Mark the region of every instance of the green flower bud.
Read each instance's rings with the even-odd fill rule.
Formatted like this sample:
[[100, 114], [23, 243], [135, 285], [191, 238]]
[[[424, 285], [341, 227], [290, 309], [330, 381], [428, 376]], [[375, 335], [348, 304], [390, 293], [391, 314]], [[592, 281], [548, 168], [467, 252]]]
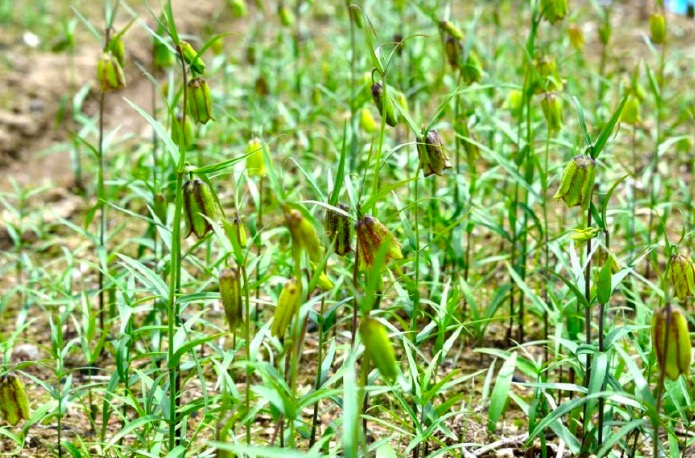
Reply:
[[18, 377], [10, 373], [0, 378], [0, 418], [8, 422], [11, 426], [15, 426], [21, 420], [28, 420], [31, 415], [28, 398], [21, 381]]
[[233, 15], [237, 17], [245, 17], [248, 13], [248, 8], [246, 4], [245, 0], [230, 0], [230, 7]]
[[442, 176], [445, 169], [451, 168], [445, 147], [442, 140], [437, 131], [432, 129], [428, 131], [426, 137], [418, 139], [417, 148], [419, 160], [419, 164], [424, 176], [427, 177], [433, 174]]
[[675, 381], [681, 374], [688, 374], [691, 361], [691, 343], [688, 329], [687, 320], [679, 308], [670, 306], [665, 306], [655, 312], [652, 321], [652, 342], [658, 361], [666, 376]]
[[160, 40], [155, 39], [153, 51], [153, 64], [156, 69], [162, 69], [167, 68], [173, 65], [175, 61], [174, 55], [168, 47], [159, 41]]
[[231, 333], [243, 322], [242, 292], [240, 275], [238, 269], [225, 268], [220, 270], [219, 275], [219, 290], [222, 304], [229, 327]]
[[249, 176], [258, 176], [262, 177], [266, 175], [267, 172], [265, 164], [264, 152], [267, 150], [266, 146], [261, 143], [260, 139], [254, 138], [249, 141], [247, 148], [247, 154], [249, 154], [246, 159], [246, 169]]
[[482, 64], [480, 58], [474, 50], [470, 50], [465, 64], [461, 69], [464, 80], [469, 84], [477, 82], [482, 78], [483, 74]]
[[448, 61], [451, 66], [454, 70], [459, 70], [462, 66], [463, 46], [460, 41], [456, 39], [452, 36], [448, 36], [445, 42], [445, 54]]
[[245, 248], [247, 245], [247, 241], [246, 232], [243, 224], [238, 220], [240, 220], [239, 216], [230, 221], [226, 220], [227, 219], [222, 220], [222, 226], [228, 238], [233, 244], [236, 243], [242, 248]]
[[[176, 117], [179, 127], [183, 132], [184, 146], [189, 150], [193, 145], [193, 126], [190, 120], [190, 117], [186, 117], [184, 124], [181, 124], [183, 120], [183, 116], [181, 114], [177, 114]], [[174, 144], [179, 145], [179, 130], [172, 125], [171, 134], [172, 141]]]
[[[351, 246], [351, 230], [350, 219], [346, 216], [330, 209], [328, 209], [325, 216], [324, 225], [328, 240], [332, 242], [336, 254], [343, 256], [352, 251]], [[347, 213], [350, 209], [346, 204], [339, 203], [337, 207]]]
[[595, 160], [589, 156], [580, 155], [575, 157], [568, 163], [563, 172], [560, 186], [553, 199], [560, 200], [564, 200], [568, 207], [579, 206], [586, 211], [589, 207], [591, 194], [595, 178]]
[[666, 34], [666, 24], [664, 15], [660, 13], [654, 13], [650, 18], [649, 24], [650, 26], [651, 39], [654, 44], [662, 44], [665, 42]]
[[196, 123], [205, 124], [209, 121], [214, 119], [212, 108], [212, 100], [209, 87], [206, 81], [201, 78], [195, 78], [188, 83], [188, 106], [189, 112]]
[[206, 69], [206, 65], [200, 56], [197, 56], [197, 51], [187, 42], [181, 40], [180, 44], [184, 59], [186, 63], [188, 63], [192, 71], [197, 74], [204, 74]]
[[641, 123], [640, 106], [640, 101], [636, 96], [630, 95], [621, 113], [620, 118], [620, 122], [626, 124], [635, 126]]
[[573, 234], [570, 237], [571, 239], [576, 241], [582, 243], [586, 242], [596, 237], [600, 233], [599, 229], [592, 227], [582, 229], [575, 229]]
[[563, 125], [563, 106], [562, 99], [555, 93], [546, 93], [541, 101], [542, 110], [546, 119], [549, 131], [555, 133], [562, 129]]
[[365, 107], [360, 110], [360, 116], [359, 125], [364, 131], [368, 133], [372, 133], [376, 131], [377, 127], [376, 121], [372, 113], [368, 108]]
[[396, 359], [394, 350], [384, 326], [377, 320], [370, 317], [364, 317], [360, 324], [359, 331], [365, 350], [364, 354], [367, 359], [373, 363], [380, 373], [387, 381], [392, 382], [398, 377], [398, 364]]
[[542, 13], [546, 20], [552, 23], [560, 21], [567, 15], [568, 9], [568, 0], [541, 0], [540, 8]]
[[311, 260], [315, 263], [319, 263], [323, 255], [323, 250], [321, 243], [314, 227], [310, 221], [302, 215], [301, 211], [294, 209], [285, 210], [285, 218], [286, 224], [291, 234], [293, 242], [299, 249], [304, 249]]
[[160, 221], [165, 225], [167, 221], [167, 214], [168, 204], [165, 196], [160, 193], [154, 194], [154, 213]]
[[98, 62], [97, 71], [98, 80], [103, 91], [123, 89], [126, 85], [125, 76], [122, 68], [118, 61], [111, 52], [104, 52]]
[[523, 108], [523, 92], [519, 90], [514, 89], [509, 92], [505, 103], [505, 107], [508, 108], [513, 116], [518, 116]]
[[271, 334], [276, 337], [282, 338], [294, 317], [298, 313], [301, 303], [302, 288], [300, 280], [292, 279], [286, 282], [280, 294], [271, 327]]
[[563, 88], [562, 80], [558, 72], [556, 62], [554, 58], [549, 56], [545, 56], [535, 61], [537, 75], [539, 76], [534, 88], [534, 92], [538, 93], [541, 92], [551, 92], [555, 91], [560, 92]]
[[296, 21], [294, 14], [290, 8], [281, 3], [278, 7], [278, 14], [280, 19], [281, 25], [288, 28], [293, 27]]
[[599, 25], [598, 30], [599, 40], [605, 47], [610, 41], [611, 36], [612, 32], [612, 29], [610, 21], [610, 16], [606, 14], [603, 19], [602, 23]]
[[381, 248], [382, 244], [386, 244], [387, 248], [386, 257], [386, 261], [404, 259], [401, 250], [401, 244], [389, 230], [377, 218], [367, 215], [357, 222], [356, 229], [360, 260], [364, 266], [372, 266], [374, 262], [374, 258]]
[[191, 233], [194, 233], [198, 239], [202, 238], [213, 228], [208, 219], [214, 221], [218, 219], [218, 214], [212, 194], [207, 184], [199, 179], [196, 178], [185, 183], [183, 188], [184, 206], [184, 215], [187, 223], [188, 231], [184, 238], [189, 237]]
[[[320, 272], [318, 280], [317, 285], [321, 290], [328, 291], [332, 290], [334, 288], [334, 284], [325, 272]], [[316, 266], [312, 261], [310, 263], [312, 270], [316, 270]]]
[[686, 298], [695, 294], [695, 267], [692, 262], [687, 256], [676, 254], [671, 257], [670, 262], [670, 277], [672, 286], [675, 294], [679, 300], [684, 301]]
[[452, 22], [443, 20], [439, 22], [440, 29], [445, 33], [453, 37], [454, 39], [458, 40], [462, 40], [464, 37], [463, 32], [456, 26]]
[[398, 124], [398, 115], [393, 103], [394, 103], [390, 91], [387, 93], [381, 83], [377, 82], [372, 85], [371, 88], [373, 100], [379, 112], [389, 126], [394, 127]]
[[125, 67], [125, 48], [123, 43], [120, 38], [112, 38], [109, 42], [107, 50], [111, 52], [118, 62], [122, 68]]
[[582, 52], [584, 48], [585, 40], [583, 32], [581, 27], [577, 24], [570, 24], [568, 28], [568, 35], [571, 46], [577, 51]]

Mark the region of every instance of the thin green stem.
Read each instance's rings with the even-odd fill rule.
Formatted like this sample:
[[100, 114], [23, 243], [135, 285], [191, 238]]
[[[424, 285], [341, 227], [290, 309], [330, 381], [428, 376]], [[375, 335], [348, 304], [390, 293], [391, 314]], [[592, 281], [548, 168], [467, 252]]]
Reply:
[[[173, 222], [170, 260], [171, 268], [167, 305], [168, 319], [168, 354], [169, 386], [169, 446], [172, 451], [180, 440], [177, 429], [178, 425], [176, 409], [178, 405], [178, 365], [173, 363], [175, 351], [175, 335], [179, 317], [179, 305], [176, 300], [176, 294], [180, 285], [181, 263], [181, 222], [183, 210], [183, 179], [185, 172], [185, 162], [186, 148], [184, 135], [179, 135], [179, 155], [177, 167], [175, 194], [175, 209]], [[182, 68], [183, 88], [183, 103], [182, 118], [180, 128], [184, 127], [186, 120], [187, 92], [187, 76], [186, 65], [181, 46], [177, 46]]]

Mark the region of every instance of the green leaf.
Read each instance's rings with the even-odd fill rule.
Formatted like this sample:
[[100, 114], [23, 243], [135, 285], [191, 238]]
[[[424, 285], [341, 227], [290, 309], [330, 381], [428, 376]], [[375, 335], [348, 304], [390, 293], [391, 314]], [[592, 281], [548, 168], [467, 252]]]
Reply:
[[343, 129], [343, 139], [338, 169], [335, 181], [334, 187], [330, 196], [329, 203], [330, 205], [335, 206], [338, 202], [342, 186], [345, 173], [345, 166], [347, 154], [347, 121], [345, 119]]
[[591, 151], [591, 157], [595, 159], [597, 158], [605, 146], [615, 126], [619, 120], [622, 111], [627, 101], [629, 96], [627, 94], [622, 100], [619, 106], [610, 119], [606, 125], [605, 125], [600, 133], [598, 138]]
[[580, 127], [584, 136], [585, 142], [589, 147], [592, 142], [587, 130], [584, 111], [578, 99], [573, 95], [572, 99], [575, 105], [579, 119]]
[[502, 366], [498, 374], [496, 383], [492, 393], [489, 410], [488, 427], [489, 432], [495, 432], [497, 422], [503, 414], [507, 404], [509, 392], [516, 365], [517, 352], [513, 352], [510, 357], [505, 362]]
[[123, 99], [144, 118], [153, 128], [156, 132], [158, 136], [164, 143], [167, 150], [170, 154], [174, 163], [177, 164], [179, 160], [179, 148], [172, 142], [171, 136], [163, 126], [148, 113], [137, 105], [126, 98]]
[[120, 254], [116, 255], [124, 262], [127, 269], [142, 283], [154, 293], [159, 296], [160, 300], [167, 300], [169, 293], [169, 288], [161, 278], [154, 272], [145, 266], [140, 262], [127, 256]]

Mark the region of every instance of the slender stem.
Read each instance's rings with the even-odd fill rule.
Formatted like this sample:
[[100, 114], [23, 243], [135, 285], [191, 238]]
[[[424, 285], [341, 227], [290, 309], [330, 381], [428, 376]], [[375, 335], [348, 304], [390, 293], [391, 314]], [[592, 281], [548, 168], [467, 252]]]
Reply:
[[[603, 442], [604, 411], [605, 402], [605, 398], [601, 397], [598, 402], [598, 442], [597, 447], [600, 448]], [[604, 332], [605, 312], [606, 304], [601, 303], [599, 311], [599, 351], [604, 352]], [[610, 251], [610, 234], [608, 230], [605, 230], [604, 234], [606, 247], [606, 263], [612, 263]], [[602, 381], [602, 391], [603, 391], [606, 380]]]
[[[323, 356], [324, 336], [324, 324], [325, 302], [325, 296], [321, 298], [320, 315], [318, 321], [319, 342], [318, 346], [317, 365], [317, 371], [315, 383], [315, 392], [319, 390], [321, 386], [321, 368]], [[312, 420], [312, 426], [309, 446], [312, 447], [315, 443], [318, 424], [318, 412], [319, 402], [317, 401], [314, 405]]]
[[[544, 174], [542, 181], [543, 187], [541, 200], [543, 213], [544, 247], [543, 275], [547, 280], [549, 273], [549, 252], [548, 207], [547, 203], [549, 167], [549, 159], [550, 129], [546, 139], [544, 161], [544, 170], [540, 173]], [[543, 332], [545, 344], [544, 347], [544, 364], [547, 365], [549, 360], [548, 338], [549, 320], [547, 309], [543, 313]], [[549, 309], [548, 281], [543, 281], [543, 292], [544, 302]]]
[[[250, 318], [250, 302], [249, 281], [246, 266], [242, 264], [241, 268], [244, 284], [245, 314], [245, 348], [246, 366], [245, 381], [246, 385], [245, 402], [246, 416], [250, 412], [250, 408], [251, 364], [251, 355], [250, 346], [252, 333], [251, 332], [252, 322]], [[251, 445], [251, 425], [250, 423], [246, 425], [246, 440], [247, 444]], [[240, 231], [240, 226], [239, 217], [237, 213], [237, 231]]]
[[[653, 458], [658, 458], [659, 454], [659, 438], [660, 422], [659, 415], [661, 411], [665, 376], [665, 357], [663, 362], [660, 365], [659, 381], [658, 384], [656, 398], [656, 413], [653, 427], [654, 431], [653, 444]], [[665, 329], [667, 330], [663, 340], [664, 344], [664, 348], [663, 355], [668, 355], [669, 340], [666, 336], [670, 335], [670, 330], [672, 315], [672, 310], [670, 302], [666, 307], [666, 324]], [[656, 346], [658, 343], [654, 343]]]
[[[353, 311], [351, 327], [352, 326], [351, 346], [354, 348], [356, 340], [356, 336], [358, 323], [358, 313], [359, 309], [358, 304], [357, 294], [353, 294]], [[352, 277], [353, 286], [356, 292], [357, 291], [359, 270], [359, 244], [357, 244], [355, 248], [355, 254]]]
[[415, 283], [413, 293], [413, 308], [411, 318], [410, 334], [413, 344], [416, 345], [417, 327], [417, 323], [420, 305], [419, 282], [420, 276], [420, 247], [419, 242], [420, 238], [419, 227], [418, 197], [420, 169], [420, 166], [418, 165], [415, 176], [414, 183], [414, 200], [415, 204], [414, 211], [414, 218], [415, 222], [414, 226], [415, 236]]
[[[177, 166], [175, 197], [175, 209], [173, 223], [170, 262], [171, 266], [167, 313], [168, 311], [168, 346], [169, 378], [169, 446], [172, 451], [180, 441], [176, 411], [178, 404], [178, 365], [171, 364], [175, 353], [175, 335], [179, 317], [179, 305], [176, 300], [176, 294], [180, 284], [181, 256], [181, 222], [183, 206], [183, 179], [185, 171], [185, 159], [186, 151], [184, 135], [179, 135], [179, 158]], [[182, 118], [180, 128], [185, 125], [186, 119], [187, 93], [187, 74], [185, 61], [181, 47], [177, 44], [177, 51], [180, 57], [183, 81], [183, 103]]]
[[[585, 319], [585, 326], [586, 344], [591, 345], [591, 309], [590, 305], [591, 301], [591, 276], [591, 245], [592, 240], [591, 239], [586, 242], [586, 264], [584, 274], [584, 293], [587, 304], [584, 309]], [[586, 356], [585, 370], [585, 374], [583, 382], [584, 387], [588, 389], [591, 376], [591, 358], [588, 353]], [[592, 225], [591, 204], [587, 210], [587, 220], [586, 227], [588, 228]], [[584, 406], [584, 416], [585, 426], [587, 421], [586, 417], [587, 413], [587, 403]], [[585, 441], [588, 430], [583, 432]], [[593, 187], [589, 192], [593, 195]], [[589, 203], [592, 200], [590, 194]]]
[[98, 152], [97, 198], [100, 211], [99, 230], [99, 245], [97, 249], [97, 263], [100, 267], [98, 271], [99, 309], [99, 316], [100, 326], [103, 332], [105, 326], [105, 299], [103, 266], [100, 265], [100, 258], [105, 245], [106, 208], [104, 204], [105, 195], [104, 178], [104, 153], [103, 149], [104, 129], [104, 117], [105, 97], [106, 93], [103, 89], [100, 94], [99, 109], [99, 129]]

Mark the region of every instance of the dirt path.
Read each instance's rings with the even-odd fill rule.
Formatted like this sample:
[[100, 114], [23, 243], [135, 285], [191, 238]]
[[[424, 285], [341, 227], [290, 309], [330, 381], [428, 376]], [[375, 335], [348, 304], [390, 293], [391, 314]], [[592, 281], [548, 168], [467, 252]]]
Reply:
[[[79, 53], [73, 60], [66, 54], [37, 51], [20, 40], [8, 46], [6, 68], [0, 68], [0, 80], [4, 80], [6, 89], [0, 96], [0, 170], [17, 181], [21, 185], [61, 187], [71, 187], [73, 178], [69, 145], [61, 143], [69, 138], [74, 125], [70, 108], [65, 114], [62, 122], [55, 120], [63, 104], [71, 105], [73, 90], [89, 82], [91, 87], [83, 109], [89, 115], [96, 113], [98, 93], [95, 78], [97, 60], [100, 54], [100, 47], [81, 23], [78, 28]], [[119, 136], [146, 134], [150, 126], [123, 100], [128, 99], [145, 108], [150, 106], [151, 83], [132, 62], [137, 62], [147, 68], [151, 66], [151, 40], [141, 23], [135, 24], [128, 32], [124, 40], [127, 54], [126, 74], [128, 85], [123, 91], [108, 94], [108, 105], [105, 119], [107, 131], [119, 127]], [[226, 7], [224, 0], [199, 0], [194, 2], [195, 14], [191, 9], [191, 2], [183, 0], [172, 0], [180, 33], [195, 35], [200, 33], [213, 17]], [[152, 25], [153, 21], [143, 3], [137, 9], [141, 20]], [[93, 11], [87, 16], [97, 24], [101, 11]], [[0, 191], [11, 188], [8, 180], [1, 180]], [[118, 23], [123, 24], [129, 19], [122, 10]], [[225, 12], [223, 18], [230, 16]]]

